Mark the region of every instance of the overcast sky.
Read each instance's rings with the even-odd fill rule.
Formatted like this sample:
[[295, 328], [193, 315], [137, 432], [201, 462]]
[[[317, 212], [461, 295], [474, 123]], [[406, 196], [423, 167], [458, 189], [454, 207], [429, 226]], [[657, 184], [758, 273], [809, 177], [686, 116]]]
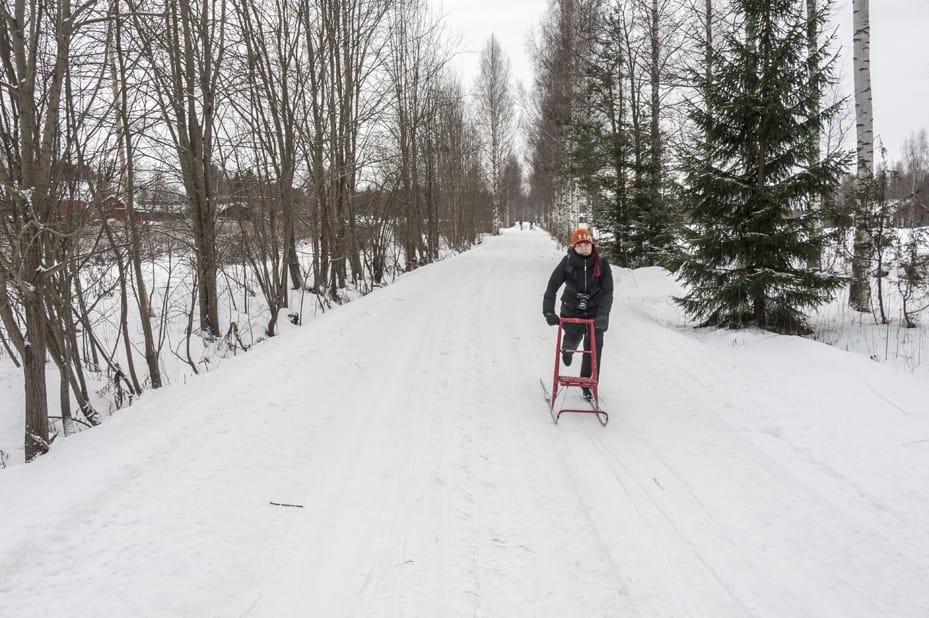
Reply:
[[[900, 160], [903, 140], [920, 128], [929, 129], [929, 0], [878, 0], [870, 2], [872, 78], [875, 132], [884, 142], [888, 160]], [[445, 14], [449, 30], [461, 35], [461, 51], [457, 58], [457, 65], [466, 86], [470, 87], [478, 72], [479, 52], [492, 33], [496, 34], [504, 51], [510, 57], [513, 77], [528, 90], [532, 87], [532, 70], [527, 51], [527, 42], [531, 31], [536, 28], [550, 0], [429, 0]], [[843, 53], [839, 68], [851, 95], [851, 59], [852, 43], [851, 10], [852, 0], [842, 0], [834, 4], [835, 20]]]

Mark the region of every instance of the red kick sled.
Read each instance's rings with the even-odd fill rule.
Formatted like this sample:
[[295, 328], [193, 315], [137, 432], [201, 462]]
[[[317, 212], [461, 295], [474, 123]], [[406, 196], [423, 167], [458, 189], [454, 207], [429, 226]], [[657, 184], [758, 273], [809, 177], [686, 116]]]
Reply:
[[[598, 389], [598, 360], [596, 350], [596, 337], [594, 320], [578, 318], [561, 318], [559, 323], [556, 344], [553, 382], [550, 394], [543, 381], [541, 381], [554, 423], [557, 424], [561, 414], [566, 413], [595, 414], [602, 426], [606, 426], [609, 419], [608, 413], [600, 407], [600, 401]], [[561, 374], [561, 360], [563, 352], [587, 354], [591, 354], [591, 377], [583, 377]], [[582, 350], [566, 349], [562, 348], [564, 324], [585, 324], [589, 330], [590, 342], [590, 351]], [[592, 397], [587, 400], [590, 408], [562, 408], [556, 412], [555, 407], [560, 388], [564, 393], [567, 387], [590, 388]]]

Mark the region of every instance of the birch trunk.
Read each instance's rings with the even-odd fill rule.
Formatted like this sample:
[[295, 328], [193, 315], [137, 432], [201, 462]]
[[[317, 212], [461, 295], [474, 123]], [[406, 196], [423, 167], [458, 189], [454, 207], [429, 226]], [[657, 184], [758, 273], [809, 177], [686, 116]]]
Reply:
[[872, 251], [872, 244], [867, 222], [871, 201], [870, 197], [874, 166], [872, 99], [870, 73], [870, 45], [869, 0], [853, 0], [853, 52], [857, 148], [857, 175], [859, 187], [857, 212], [855, 218], [855, 233], [852, 264], [852, 280], [849, 293], [849, 305], [860, 312], [869, 311], [871, 294], [868, 270]]
[[112, 22], [113, 27], [109, 34], [108, 44], [112, 52], [110, 56], [110, 68], [114, 99], [114, 108], [120, 167], [119, 185], [122, 190], [122, 198], [127, 210], [126, 230], [128, 235], [131, 267], [135, 283], [135, 299], [139, 311], [144, 343], [144, 355], [152, 388], [159, 389], [162, 385], [160, 370], [159, 355], [151, 322], [152, 314], [148, 292], [142, 269], [142, 251], [140, 223], [135, 213], [134, 195], [135, 177], [133, 138], [129, 120], [126, 61], [121, 38], [121, 18], [119, 14], [119, 2], [112, 0], [110, 11], [114, 18]]

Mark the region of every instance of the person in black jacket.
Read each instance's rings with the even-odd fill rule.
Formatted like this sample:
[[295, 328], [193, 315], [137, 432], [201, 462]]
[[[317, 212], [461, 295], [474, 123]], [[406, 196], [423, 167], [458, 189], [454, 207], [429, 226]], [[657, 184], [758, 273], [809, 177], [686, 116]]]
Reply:
[[[564, 291], [561, 297], [560, 317], [595, 319], [596, 348], [598, 363], [598, 379], [602, 362], [603, 339], [609, 325], [609, 316], [613, 299], [613, 280], [610, 265], [605, 257], [600, 256], [589, 229], [579, 228], [573, 232], [571, 240], [572, 245], [565, 256], [551, 274], [543, 299], [543, 314], [549, 325], [559, 324], [559, 316], [555, 312], [555, 300], [558, 289], [564, 284]], [[563, 349], [576, 349], [583, 337], [585, 350], [590, 350], [589, 329], [586, 324], [565, 324], [562, 345]], [[591, 377], [591, 354], [584, 354], [580, 373], [581, 377]], [[564, 351], [562, 359], [565, 365], [571, 365], [572, 353]], [[589, 389], [584, 388], [584, 396], [590, 397]]]

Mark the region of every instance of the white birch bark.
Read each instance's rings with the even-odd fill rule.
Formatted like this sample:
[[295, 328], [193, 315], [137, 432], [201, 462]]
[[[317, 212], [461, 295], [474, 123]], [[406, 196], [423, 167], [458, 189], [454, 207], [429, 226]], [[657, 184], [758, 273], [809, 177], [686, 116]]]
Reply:
[[853, 39], [855, 104], [858, 163], [859, 176], [864, 175], [869, 178], [873, 173], [874, 159], [873, 134], [873, 115], [870, 70], [870, 35], [869, 0], [854, 0], [853, 9], [853, 21], [854, 35]]
[[[853, 0], [853, 55], [857, 148], [857, 172], [859, 187], [870, 187], [873, 174], [874, 159], [873, 136], [873, 117], [870, 72], [870, 45], [869, 0]], [[868, 197], [869, 191], [859, 191], [859, 202], [855, 220], [855, 234], [852, 264], [852, 281], [850, 286], [849, 305], [859, 311], [869, 311], [871, 294], [868, 270], [872, 245], [866, 220], [870, 201]]]

